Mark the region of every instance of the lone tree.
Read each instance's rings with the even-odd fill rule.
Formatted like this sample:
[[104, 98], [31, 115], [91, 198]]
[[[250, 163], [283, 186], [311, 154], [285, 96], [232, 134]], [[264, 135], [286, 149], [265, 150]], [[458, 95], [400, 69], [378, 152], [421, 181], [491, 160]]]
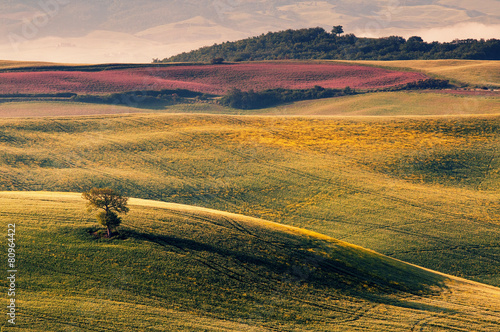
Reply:
[[332, 33], [335, 36], [337, 36], [343, 33], [344, 33], [343, 27], [340, 25], [336, 26], [333, 26]]
[[97, 216], [98, 223], [107, 227], [107, 236], [111, 238], [112, 229], [116, 229], [116, 227], [120, 225], [121, 219], [116, 213], [126, 213], [130, 210], [127, 206], [128, 198], [121, 195], [112, 189], [108, 188], [92, 188], [92, 189], [82, 194], [82, 197], [89, 201], [87, 203], [89, 211], [96, 209], [104, 209]]

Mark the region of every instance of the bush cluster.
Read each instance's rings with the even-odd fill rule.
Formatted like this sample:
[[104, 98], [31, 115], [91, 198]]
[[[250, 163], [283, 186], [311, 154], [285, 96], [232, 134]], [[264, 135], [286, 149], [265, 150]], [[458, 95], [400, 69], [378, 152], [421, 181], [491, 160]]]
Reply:
[[72, 98], [73, 101], [88, 103], [123, 105], [134, 107], [162, 106], [182, 101], [188, 98], [198, 98], [203, 99], [212, 96], [202, 93], [184, 89], [175, 89], [173, 90], [147, 91], [133, 91], [103, 95], [74, 95]]
[[256, 92], [254, 90], [244, 91], [237, 89], [230, 90], [225, 96], [221, 98], [220, 103], [225, 106], [240, 109], [256, 109], [268, 107], [283, 103], [304, 100], [327, 98], [355, 94], [356, 92], [349, 87], [342, 89], [326, 89], [320, 86], [316, 86], [309, 89], [286, 89], [280, 88], [276, 89], [272, 89]]
[[382, 89], [382, 90], [387, 91], [413, 90], [417, 90], [438, 89], [444, 89], [452, 87], [449, 83], [449, 80], [447, 80], [428, 78], [430, 79], [415, 81], [417, 82], [412, 82], [402, 85], [394, 87]]

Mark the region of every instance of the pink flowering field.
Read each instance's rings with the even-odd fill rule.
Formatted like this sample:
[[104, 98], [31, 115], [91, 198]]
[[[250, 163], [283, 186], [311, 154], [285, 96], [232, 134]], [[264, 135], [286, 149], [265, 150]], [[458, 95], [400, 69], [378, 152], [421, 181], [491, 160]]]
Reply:
[[297, 89], [310, 88], [317, 85], [327, 88], [344, 88], [348, 86], [355, 89], [372, 89], [389, 87], [408, 83], [428, 78], [425, 75], [413, 72], [404, 72], [365, 66], [342, 64], [283, 62], [262, 62], [260, 63], [249, 63], [218, 65], [192, 65], [164, 67], [152, 67], [91, 72], [83, 71], [60, 71], [8, 72], [0, 73], [0, 94], [25, 93], [44, 93], [71, 92], [81, 94], [101, 94], [137, 90], [185, 89], [204, 93], [217, 94], [223, 94], [232, 88], [257, 91], [274, 88], [282, 88]]

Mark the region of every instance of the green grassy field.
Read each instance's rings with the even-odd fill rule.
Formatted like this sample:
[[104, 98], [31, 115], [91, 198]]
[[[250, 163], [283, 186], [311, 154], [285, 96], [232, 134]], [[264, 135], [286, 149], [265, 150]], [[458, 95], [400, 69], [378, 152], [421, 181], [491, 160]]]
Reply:
[[495, 288], [428, 271], [316, 233], [239, 215], [189, 206], [134, 199], [130, 200], [130, 212], [124, 218], [119, 239], [96, 238], [92, 233], [96, 230], [95, 215], [86, 211], [85, 203], [78, 194], [39, 192], [0, 192], [1, 224], [16, 223], [18, 277], [16, 281], [17, 324], [14, 328], [3, 322], [2, 331], [351, 331], [374, 330], [392, 331], [447, 330], [497, 331], [500, 324], [500, 290]]
[[424, 115], [428, 116], [435, 115], [465, 115], [498, 114], [500, 109], [500, 96], [462, 96], [430, 92], [379, 92], [360, 95], [299, 102], [258, 111], [262, 114], [280, 115], [349, 116], [407, 116]]
[[482, 87], [500, 88], [500, 61], [486, 60], [402, 60], [400, 61], [347, 61], [350, 62], [399, 69], [404, 68], [412, 70], [417, 70], [435, 77], [449, 80], [453, 83], [461, 85], [466, 85]]
[[249, 111], [245, 111], [208, 103], [178, 104], [156, 109], [132, 107], [122, 105], [100, 104], [93, 104], [64, 101], [55, 101], [51, 102], [39, 101], [24, 101], [20, 102], [8, 102], [0, 103], [0, 118], [52, 117], [65, 116], [99, 115], [114, 114], [141, 113], [163, 113], [204, 114], [233, 114], [252, 113]]
[[81, 192], [95, 186], [110, 186], [129, 196], [200, 206], [247, 215], [312, 230], [435, 270], [500, 286], [500, 210], [499, 206], [500, 162], [498, 155], [500, 118], [496, 116], [315, 118], [145, 114], [32, 119], [2, 119], [0, 127], [0, 190], [39, 190]]
[[203, 103], [179, 104], [156, 109], [129, 107], [118, 105], [105, 105], [70, 102], [41, 102], [37, 101], [25, 102], [6, 102], [0, 104], [0, 118], [13, 117], [31, 117], [93, 115], [134, 113], [153, 113], [212, 114], [250, 115], [289, 115], [322, 116], [410, 116], [423, 115], [427, 116], [442, 115], [471, 115], [498, 114], [500, 107], [500, 96], [475, 96], [457, 95], [429, 92], [378, 92], [359, 95], [297, 102], [280, 106], [253, 110], [239, 110], [215, 104]]

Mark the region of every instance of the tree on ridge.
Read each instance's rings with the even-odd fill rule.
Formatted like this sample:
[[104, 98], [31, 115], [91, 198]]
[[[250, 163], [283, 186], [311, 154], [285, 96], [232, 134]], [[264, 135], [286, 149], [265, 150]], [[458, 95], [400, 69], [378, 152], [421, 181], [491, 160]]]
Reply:
[[332, 33], [333, 35], [337, 36], [343, 33], [344, 33], [343, 27], [340, 25], [336, 26], [333, 26]]
[[129, 208], [127, 206], [128, 198], [123, 196], [117, 192], [110, 188], [95, 188], [95, 187], [86, 192], [82, 193], [82, 197], [88, 201], [87, 204], [89, 211], [100, 209], [104, 210], [97, 215], [97, 219], [99, 223], [107, 228], [107, 236], [111, 237], [113, 229], [116, 229], [121, 223], [121, 219], [117, 213], [125, 213], [129, 212]]

